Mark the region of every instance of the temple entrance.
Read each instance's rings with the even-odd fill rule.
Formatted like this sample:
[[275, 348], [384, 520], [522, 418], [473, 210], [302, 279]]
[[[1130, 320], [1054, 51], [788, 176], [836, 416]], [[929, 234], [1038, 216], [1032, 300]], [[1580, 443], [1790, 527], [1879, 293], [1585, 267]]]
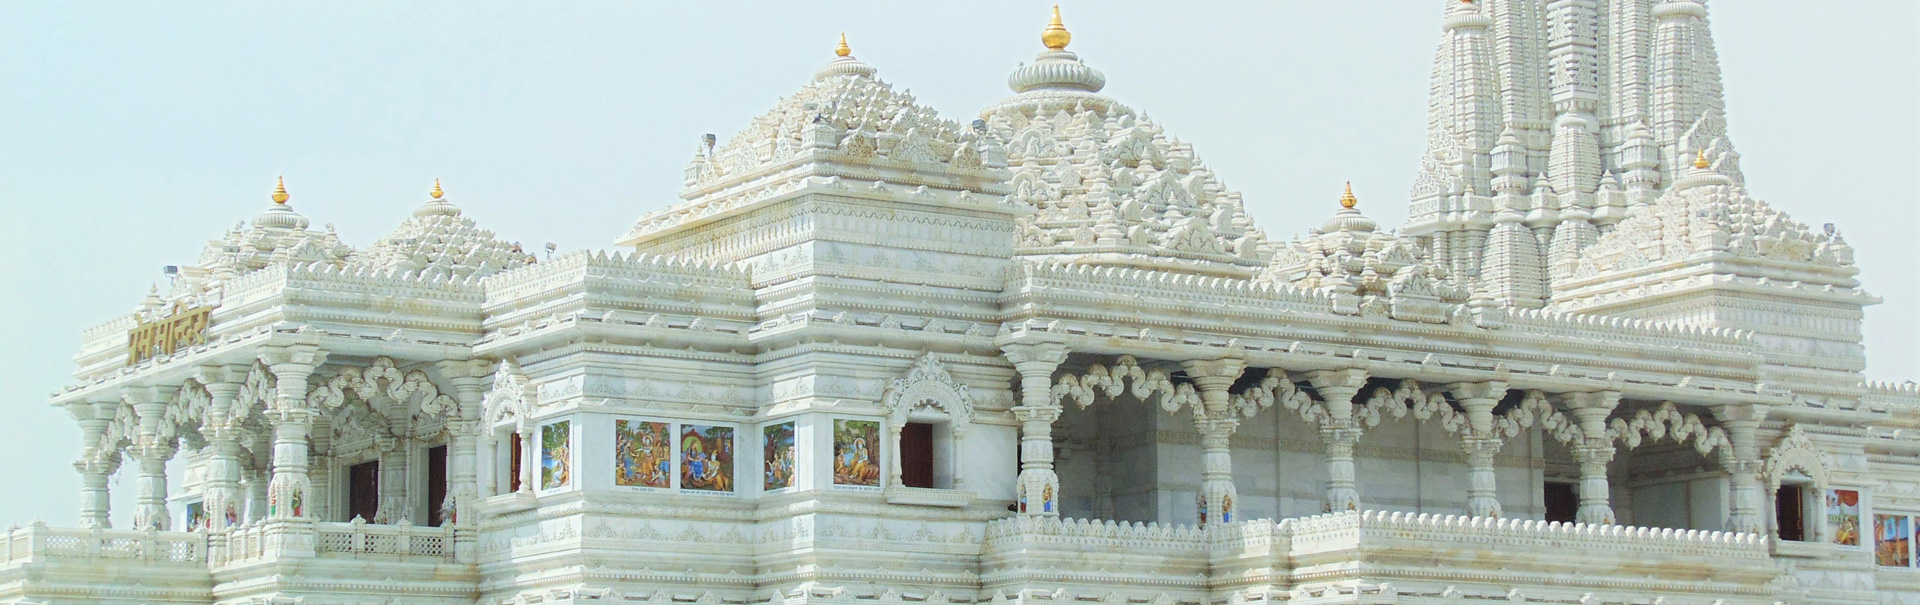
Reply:
[[376, 517], [379, 506], [379, 490], [380, 464], [377, 459], [349, 467], [348, 502], [347, 520], [358, 518], [371, 522]]

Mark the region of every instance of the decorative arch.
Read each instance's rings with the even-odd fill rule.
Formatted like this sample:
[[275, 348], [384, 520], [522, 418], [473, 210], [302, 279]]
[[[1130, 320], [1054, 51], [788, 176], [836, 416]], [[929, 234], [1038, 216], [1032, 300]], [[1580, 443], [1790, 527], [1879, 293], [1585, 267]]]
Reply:
[[538, 402], [537, 393], [530, 380], [512, 360], [503, 360], [495, 369], [493, 383], [483, 398], [482, 408], [484, 421], [491, 426], [511, 422], [519, 426], [531, 417]]
[[916, 411], [935, 410], [946, 414], [956, 435], [963, 433], [972, 420], [973, 404], [968, 386], [955, 380], [934, 354], [928, 352], [920, 358], [905, 376], [892, 380], [882, 395], [882, 407], [890, 421], [897, 426], [905, 423]]
[[904, 376], [892, 380], [882, 394], [881, 407], [886, 415], [891, 436], [891, 487], [903, 487], [900, 440], [904, 427], [910, 420], [944, 416], [948, 423], [950, 442], [946, 459], [952, 488], [960, 489], [963, 483], [958, 462], [963, 458], [965, 434], [972, 421], [974, 405], [968, 386], [954, 379], [937, 356], [930, 352], [922, 355]]
[[1826, 490], [1831, 484], [1827, 455], [1816, 448], [1801, 426], [1797, 424], [1790, 427], [1785, 436], [1770, 450], [1763, 463], [1762, 472], [1769, 490], [1778, 490], [1787, 473], [1797, 470], [1806, 473], [1812, 480], [1817, 490]]
[[1633, 416], [1631, 420], [1615, 417], [1609, 423], [1608, 437], [1616, 441], [1625, 443], [1629, 449], [1639, 447], [1643, 441], [1670, 438], [1679, 443], [1691, 442], [1695, 449], [1703, 456], [1719, 451], [1723, 459], [1731, 455], [1731, 443], [1726, 431], [1720, 427], [1708, 427], [1697, 414], [1683, 414], [1672, 401], [1665, 401], [1655, 411], [1641, 410]]

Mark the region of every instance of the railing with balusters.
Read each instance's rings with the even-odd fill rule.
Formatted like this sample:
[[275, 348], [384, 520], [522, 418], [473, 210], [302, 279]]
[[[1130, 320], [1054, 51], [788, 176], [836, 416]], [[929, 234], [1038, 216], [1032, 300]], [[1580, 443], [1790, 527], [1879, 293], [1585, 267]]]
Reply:
[[28, 561], [39, 558], [70, 558], [134, 560], [155, 563], [185, 563], [204, 564], [208, 557], [206, 536], [198, 533], [100, 529], [54, 529], [39, 522], [30, 526], [10, 528], [0, 543], [0, 564]]
[[348, 523], [316, 523], [317, 538], [315, 549], [320, 556], [341, 556], [359, 558], [435, 559], [450, 562], [454, 559], [453, 534], [451, 528], [414, 526], [403, 522], [397, 525], [375, 525], [357, 519]]

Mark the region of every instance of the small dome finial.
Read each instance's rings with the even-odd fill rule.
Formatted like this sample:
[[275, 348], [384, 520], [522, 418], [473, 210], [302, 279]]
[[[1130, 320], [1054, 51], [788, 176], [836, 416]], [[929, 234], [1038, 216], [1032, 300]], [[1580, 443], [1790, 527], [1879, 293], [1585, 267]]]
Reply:
[[1352, 209], [1356, 207], [1357, 203], [1357, 199], [1353, 193], [1351, 187], [1351, 183], [1347, 181], [1344, 193], [1339, 201], [1342, 207], [1348, 209]]
[[439, 179], [435, 178], [433, 186], [430, 192], [431, 197], [436, 200], [444, 198], [444, 192], [441, 186]]
[[1041, 39], [1043, 43], [1048, 49], [1057, 51], [1065, 49], [1071, 40], [1071, 35], [1063, 25], [1058, 5], [1054, 5], [1050, 23], [1043, 32]]
[[836, 56], [842, 57], [846, 57], [850, 56], [851, 52], [850, 46], [848, 45], [845, 34], [841, 32], [835, 52]]
[[284, 177], [279, 177], [274, 191], [271, 198], [276, 204], [285, 204], [290, 197], [284, 185]]
[[1710, 168], [1711, 164], [1707, 157], [1707, 150], [1703, 146], [1698, 152], [1697, 158], [1693, 163], [1694, 168], [1705, 169]]

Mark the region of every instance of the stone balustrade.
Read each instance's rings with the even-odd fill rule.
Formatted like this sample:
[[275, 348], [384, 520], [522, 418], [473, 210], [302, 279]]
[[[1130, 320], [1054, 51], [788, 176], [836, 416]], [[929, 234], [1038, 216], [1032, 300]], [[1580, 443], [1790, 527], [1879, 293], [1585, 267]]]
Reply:
[[413, 526], [408, 524], [394, 525], [374, 525], [358, 519], [348, 523], [315, 523], [317, 555], [324, 557], [370, 558], [452, 562], [454, 557], [453, 532], [450, 528]]
[[[1338, 513], [1276, 521], [1265, 519], [1203, 527], [1023, 516], [989, 523], [982, 556], [983, 589], [1017, 591], [1065, 586], [1071, 591], [1132, 590], [1166, 592], [1177, 599], [1215, 598], [1229, 592], [1251, 600], [1273, 594], [1350, 594], [1359, 587], [1393, 585], [1406, 594], [1506, 595], [1515, 581], [1527, 586], [1528, 596], [1580, 598], [1585, 593], [1626, 600], [1657, 595], [1700, 595], [1740, 602], [1768, 599], [1780, 571], [1772, 559], [1770, 539], [1757, 534], [1376, 511]], [[1070, 559], [1106, 572], [1082, 576], [1060, 571]]]
[[0, 543], [0, 565], [20, 564], [51, 559], [109, 559], [156, 563], [205, 564], [207, 545], [205, 537], [197, 533], [129, 530], [50, 528], [40, 522], [27, 527], [10, 529]]

